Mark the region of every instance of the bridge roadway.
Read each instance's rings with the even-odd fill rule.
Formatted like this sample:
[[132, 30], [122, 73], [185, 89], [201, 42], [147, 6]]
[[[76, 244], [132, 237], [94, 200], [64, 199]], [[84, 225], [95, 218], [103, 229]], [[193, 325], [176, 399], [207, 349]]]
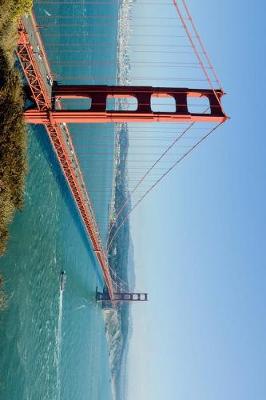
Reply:
[[[94, 252], [102, 271], [105, 282], [107, 288], [111, 299], [113, 298], [114, 288], [107, 257], [100, 236], [92, 206], [84, 181], [83, 177], [67, 125], [55, 123], [51, 117], [45, 126], [47, 132], [76, 204], [93, 248]], [[51, 109], [51, 91], [52, 75], [42, 42], [39, 34], [34, 16], [32, 15], [22, 18], [19, 28], [19, 39], [17, 53], [19, 59], [33, 97], [39, 110], [49, 112]], [[59, 108], [61, 103], [58, 103]]]

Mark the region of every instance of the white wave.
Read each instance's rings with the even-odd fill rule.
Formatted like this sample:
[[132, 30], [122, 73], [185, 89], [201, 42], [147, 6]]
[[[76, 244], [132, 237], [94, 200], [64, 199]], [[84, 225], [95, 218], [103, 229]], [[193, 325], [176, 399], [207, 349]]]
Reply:
[[79, 306], [73, 310], [76, 311], [80, 310], [87, 307], [84, 305], [80, 305], [82, 306]]
[[52, 14], [50, 13], [45, 9], [43, 9], [44, 13], [48, 16], [50, 17]]
[[57, 379], [57, 387], [58, 399], [60, 400], [61, 396], [61, 376], [60, 371], [61, 357], [62, 337], [62, 330], [63, 310], [63, 297], [64, 291], [60, 289], [59, 300], [58, 320], [57, 324], [56, 341], [56, 359]]

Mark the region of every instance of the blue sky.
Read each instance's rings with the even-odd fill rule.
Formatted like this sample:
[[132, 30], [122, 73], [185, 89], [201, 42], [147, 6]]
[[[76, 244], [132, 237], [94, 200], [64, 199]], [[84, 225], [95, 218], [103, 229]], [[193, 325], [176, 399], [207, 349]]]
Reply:
[[224, 107], [231, 119], [214, 135], [176, 169], [150, 196], [132, 216], [131, 220], [135, 249], [137, 288], [149, 291], [150, 300], [146, 305], [132, 305], [134, 331], [131, 343], [129, 358], [128, 399], [145, 400], [149, 399], [224, 400], [261, 400], [266, 398], [265, 366], [266, 362], [266, 326], [265, 309], [266, 299], [265, 224], [266, 220], [265, 201], [265, 149], [266, 143], [264, 122], [263, 95], [265, 88], [265, 69], [264, 16], [266, 7], [262, 1], [252, 3], [245, 1], [189, 0], [188, 4], [223, 84], [228, 95], [223, 99]]

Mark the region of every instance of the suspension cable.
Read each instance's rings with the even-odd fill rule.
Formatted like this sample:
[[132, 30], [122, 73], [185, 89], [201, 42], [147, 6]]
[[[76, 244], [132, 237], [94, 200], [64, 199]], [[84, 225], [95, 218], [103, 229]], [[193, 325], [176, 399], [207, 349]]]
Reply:
[[203, 53], [212, 72], [219, 87], [222, 89], [222, 85], [217, 73], [212, 63], [205, 47], [202, 40], [200, 35], [197, 29], [192, 16], [187, 5], [185, 0], [182, 0], [182, 2], [186, 11], [187, 16], [192, 26], [192, 28], [201, 48], [202, 52]]
[[178, 159], [175, 162], [171, 167], [169, 167], [167, 171], [158, 179], [156, 181], [142, 196], [131, 209], [126, 215], [121, 222], [114, 233], [113, 236], [110, 241], [107, 250], [109, 251], [110, 247], [117, 235], [119, 231], [125, 222], [129, 217], [130, 215], [135, 209], [144, 199], [162, 180], [165, 177], [183, 160], [196, 148], [214, 132], [219, 126], [223, 124], [223, 122], [222, 122], [218, 124], [208, 132], [198, 141], [184, 154]]
[[130, 196], [135, 192], [140, 185], [155, 167], [166, 155], [181, 138], [190, 130], [195, 123], [194, 121], [193, 123], [188, 126], [182, 133], [177, 136], [161, 155], [152, 165], [145, 173], [129, 194], [126, 200], [119, 210], [113, 223], [111, 224], [109, 232], [111, 232], [112, 229], [114, 225], [121, 213], [124, 209], [130, 200]]
[[217, 94], [215, 89], [212, 83], [212, 81], [203, 62], [201, 57], [193, 40], [192, 35], [191, 35], [185, 20], [181, 12], [176, 0], [172, 0], [174, 6], [180, 19], [185, 31], [186, 32], [191, 45], [194, 51], [195, 55], [198, 60], [198, 61], [207, 80], [217, 100], [221, 107], [222, 107], [220, 98]]

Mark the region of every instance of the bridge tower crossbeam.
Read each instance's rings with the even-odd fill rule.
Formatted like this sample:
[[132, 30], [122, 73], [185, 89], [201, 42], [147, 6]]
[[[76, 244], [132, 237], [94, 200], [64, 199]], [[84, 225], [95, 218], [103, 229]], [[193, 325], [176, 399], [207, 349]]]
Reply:
[[[29, 110], [25, 112], [25, 118], [28, 123], [35, 123], [46, 124], [51, 117], [56, 123], [95, 123], [118, 122], [173, 122], [177, 123], [192, 122], [207, 122], [220, 123], [224, 122], [227, 118], [222, 108], [221, 101], [223, 94], [223, 90], [176, 88], [142, 86], [125, 86], [87, 85], [54, 85], [52, 93], [53, 105], [49, 111], [35, 110]], [[86, 98], [91, 100], [91, 107], [86, 110], [59, 110], [55, 109], [55, 99], [63, 99], [61, 98], [74, 99]], [[121, 110], [116, 111], [107, 109], [107, 98], [119, 99], [128, 98], [134, 98], [137, 102], [137, 109], [133, 111]], [[170, 97], [174, 99], [175, 103], [175, 111], [171, 112], [154, 112], [151, 105], [152, 97]], [[191, 97], [196, 98], [204, 97], [208, 100], [209, 106], [209, 112], [193, 113], [189, 111], [188, 101]]]
[[[113, 295], [112, 302], [117, 302], [115, 303], [124, 302], [144, 302], [148, 301], [148, 295], [147, 293], [127, 292], [114, 292]], [[100, 293], [97, 289], [96, 292], [96, 301], [101, 302], [108, 302], [111, 300], [108, 291], [104, 290]]]

